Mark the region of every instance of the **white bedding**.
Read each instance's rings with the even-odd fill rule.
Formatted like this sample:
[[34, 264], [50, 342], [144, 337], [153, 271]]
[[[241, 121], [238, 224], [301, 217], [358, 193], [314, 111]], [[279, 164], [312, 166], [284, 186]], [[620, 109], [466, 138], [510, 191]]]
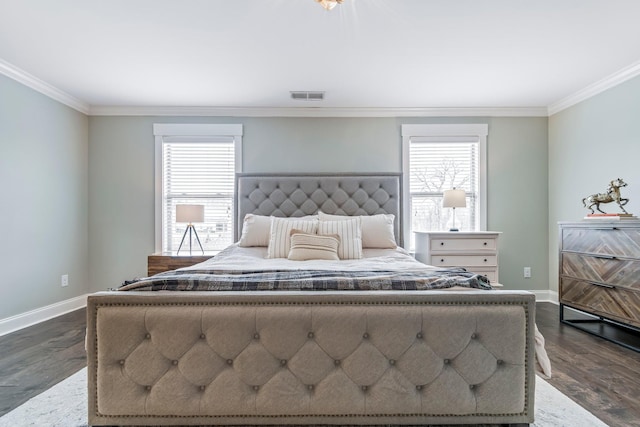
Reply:
[[214, 257], [204, 262], [179, 270], [204, 270], [209, 269], [221, 271], [239, 271], [248, 269], [264, 271], [287, 270], [329, 270], [352, 271], [426, 270], [433, 271], [439, 268], [426, 265], [416, 260], [404, 249], [399, 247], [395, 249], [363, 249], [363, 258], [359, 259], [334, 261], [330, 260], [317, 260], [295, 261], [284, 258], [267, 258], [267, 247], [240, 247], [236, 244], [232, 244]]

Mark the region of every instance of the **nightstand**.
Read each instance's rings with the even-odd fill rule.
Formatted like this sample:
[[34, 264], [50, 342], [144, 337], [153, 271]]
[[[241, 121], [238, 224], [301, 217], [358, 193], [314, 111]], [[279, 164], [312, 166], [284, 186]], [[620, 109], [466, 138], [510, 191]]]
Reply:
[[471, 272], [487, 276], [492, 284], [499, 284], [498, 265], [498, 256], [497, 241], [501, 232], [427, 232], [415, 231], [415, 257], [419, 262], [439, 267], [463, 267]]
[[159, 273], [184, 267], [188, 267], [207, 260], [216, 255], [216, 251], [211, 253], [205, 253], [205, 255], [177, 255], [173, 253], [153, 254], [148, 256], [148, 277]]

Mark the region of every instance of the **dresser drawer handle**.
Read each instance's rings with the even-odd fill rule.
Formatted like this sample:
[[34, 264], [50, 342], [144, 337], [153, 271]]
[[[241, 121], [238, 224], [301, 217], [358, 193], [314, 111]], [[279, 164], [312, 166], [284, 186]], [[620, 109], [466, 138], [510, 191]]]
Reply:
[[486, 246], [489, 244], [487, 242], [483, 242], [483, 245]]
[[615, 289], [615, 287], [614, 286], [600, 283], [592, 282], [588, 282], [592, 285], [604, 288], [611, 289]]
[[440, 242], [440, 245], [443, 246], [444, 246], [444, 242]]
[[484, 258], [484, 262], [487, 262], [489, 260], [485, 259]]
[[595, 255], [591, 255], [595, 258], [601, 259], [614, 260], [618, 258], [614, 256], [605, 255], [601, 255], [593, 254]]

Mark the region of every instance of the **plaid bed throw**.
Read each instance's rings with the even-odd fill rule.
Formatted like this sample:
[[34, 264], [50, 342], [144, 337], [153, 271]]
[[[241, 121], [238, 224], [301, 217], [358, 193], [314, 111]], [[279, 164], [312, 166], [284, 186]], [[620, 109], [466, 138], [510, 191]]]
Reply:
[[118, 291], [158, 291], [162, 290], [181, 291], [235, 291], [294, 290], [298, 291], [349, 290], [429, 290], [450, 288], [456, 286], [492, 290], [487, 277], [468, 272], [462, 268], [428, 271], [421, 270], [393, 271], [333, 271], [311, 270], [261, 271], [216, 271], [206, 270], [170, 271], [150, 277], [124, 282]]

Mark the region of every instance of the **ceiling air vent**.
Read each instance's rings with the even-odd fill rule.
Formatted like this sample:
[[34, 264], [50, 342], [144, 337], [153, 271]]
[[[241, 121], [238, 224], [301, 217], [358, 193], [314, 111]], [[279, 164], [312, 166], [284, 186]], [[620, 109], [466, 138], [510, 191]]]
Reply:
[[325, 92], [319, 91], [291, 91], [290, 93], [292, 99], [297, 100], [316, 101], [320, 101], [324, 99]]

